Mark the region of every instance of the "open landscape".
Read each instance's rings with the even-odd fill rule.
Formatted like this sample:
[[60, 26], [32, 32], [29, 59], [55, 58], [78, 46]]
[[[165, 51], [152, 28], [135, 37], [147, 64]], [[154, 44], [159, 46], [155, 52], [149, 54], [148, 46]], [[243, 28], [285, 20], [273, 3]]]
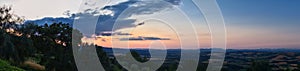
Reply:
[[0, 0], [0, 71], [300, 71], [300, 34], [299, 30], [300, 22], [300, 0], [201, 0]]

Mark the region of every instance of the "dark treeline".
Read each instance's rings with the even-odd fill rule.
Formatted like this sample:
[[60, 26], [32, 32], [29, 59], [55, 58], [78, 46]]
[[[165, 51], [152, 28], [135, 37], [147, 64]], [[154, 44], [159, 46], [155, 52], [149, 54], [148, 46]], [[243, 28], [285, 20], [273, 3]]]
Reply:
[[[72, 30], [74, 34], [75, 33], [78, 32], [78, 36], [83, 36], [81, 35], [80, 35], [79, 31], [73, 31], [72, 27], [66, 23], [53, 23], [50, 25], [46, 24], [41, 26], [35, 25], [34, 23], [28, 24], [23, 24], [21, 23], [25, 20], [23, 18], [11, 13], [11, 8], [6, 6], [0, 8], [0, 43], [0, 55], [1, 60], [3, 60], [17, 67], [23, 68], [25, 70], [36, 70], [59, 71], [76, 71], [76, 66], [74, 62], [71, 45], [72, 41]], [[80, 41], [77, 42], [80, 43]]]

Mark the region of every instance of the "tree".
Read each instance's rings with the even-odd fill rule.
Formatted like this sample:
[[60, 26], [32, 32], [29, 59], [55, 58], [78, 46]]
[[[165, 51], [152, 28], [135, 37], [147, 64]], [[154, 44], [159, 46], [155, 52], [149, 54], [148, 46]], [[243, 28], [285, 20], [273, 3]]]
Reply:
[[11, 66], [9, 62], [2, 60], [0, 60], [0, 71], [26, 71], [22, 69], [14, 66]]
[[300, 70], [300, 64], [298, 64], [297, 69], [298, 70]]
[[11, 13], [11, 8], [6, 6], [2, 6], [4, 7], [0, 7], [0, 39], [1, 37], [0, 46], [0, 58], [11, 61], [11, 62], [15, 64], [19, 64], [23, 62], [25, 59], [27, 57], [32, 55], [31, 50], [32, 45], [31, 44], [31, 40], [26, 37], [23, 36], [17, 33], [18, 32], [17, 29], [19, 28], [18, 25], [23, 22], [23, 18], [20, 17], [16, 15]]
[[[60, 70], [64, 71], [77, 70], [75, 65], [76, 65], [73, 57], [72, 46], [72, 33], [76, 33], [78, 37], [73, 39], [80, 39], [82, 38], [82, 34], [77, 30], [77, 31], [72, 28], [69, 24], [58, 23], [54, 23], [49, 26], [46, 24], [37, 28], [37, 33], [36, 31], [35, 35], [31, 36], [34, 42], [34, 47], [38, 50], [37, 54], [38, 53], [43, 55], [41, 59], [40, 64], [41, 64], [45, 65], [47, 70]], [[79, 43], [81, 42], [79, 41], [75, 41]]]
[[[75, 65], [76, 65], [73, 57], [72, 48], [72, 42], [76, 42], [75, 43], [74, 45], [82, 43], [81, 42], [82, 34], [77, 30], [72, 28], [70, 24], [64, 23], [54, 23], [50, 25], [46, 24], [41, 26], [39, 26], [33, 23], [29, 24], [21, 24], [24, 20], [20, 17], [16, 15], [11, 13], [11, 8], [7, 6], [3, 6], [5, 7], [0, 7], [0, 59], [3, 59], [13, 63], [13, 65], [19, 66], [20, 65], [26, 60], [30, 58], [34, 58], [38, 60], [37, 62], [40, 64], [45, 66], [47, 70], [54, 71], [75, 71], [77, 70]], [[72, 39], [76, 39], [76, 41], [72, 41]], [[77, 38], [72, 38], [72, 36], [74, 36]]]
[[249, 67], [248, 71], [271, 71], [271, 69], [268, 62], [264, 61], [253, 61], [250, 68]]
[[[96, 46], [97, 53], [99, 60], [100, 62], [101, 60], [101, 63], [104, 69], [110, 71], [113, 69], [114, 69], [118, 68], [119, 67], [113, 64], [112, 63], [110, 59], [109, 61], [109, 58], [105, 51], [102, 49], [104, 48], [100, 46]], [[113, 65], [115, 66], [112, 66]]]
[[145, 58], [141, 57], [141, 55], [137, 52], [134, 50], [129, 51], [131, 52], [131, 54], [134, 58], [135, 59], [140, 62], [144, 62], [149, 61]]
[[198, 64], [197, 71], [206, 71], [208, 64], [206, 63], [201, 63], [201, 62]]
[[9, 29], [16, 29], [17, 28], [17, 24], [19, 24], [23, 22], [25, 20], [23, 18], [11, 13], [12, 8], [7, 6], [2, 6], [4, 7], [0, 7], [0, 29], [8, 30]]

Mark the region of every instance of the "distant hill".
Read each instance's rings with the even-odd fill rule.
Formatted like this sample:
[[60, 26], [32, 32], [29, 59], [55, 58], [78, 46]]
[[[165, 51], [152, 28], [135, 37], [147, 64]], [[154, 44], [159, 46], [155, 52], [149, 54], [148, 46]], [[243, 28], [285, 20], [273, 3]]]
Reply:
[[53, 18], [55, 17], [45, 17], [45, 18], [33, 20], [27, 20], [26, 19], [25, 24], [32, 23], [36, 24], [40, 26], [41, 25], [43, 25], [47, 23], [48, 24], [57, 23], [61, 23], [59, 22], [63, 23], [67, 23], [72, 24], [74, 20], [73, 18], [63, 17]]
[[[263, 52], [270, 53], [268, 52], [280, 53], [291, 52], [295, 52], [299, 53], [300, 51], [300, 49], [227, 49], [226, 51], [227, 53], [234, 52]], [[148, 49], [129, 49], [132, 50], [133, 50], [137, 52], [142, 55], [150, 56], [149, 53]], [[168, 54], [173, 55], [180, 55], [182, 50], [180, 49], [169, 49], [167, 50]], [[107, 55], [113, 56], [113, 49], [110, 47], [103, 47], [103, 50], [109, 54]], [[210, 53], [211, 51], [211, 49], [199, 49], [201, 53]], [[125, 51], [120, 53], [118, 54], [126, 54], [125, 50], [129, 50], [127, 49], [117, 48], [115, 49], [119, 51]], [[152, 49], [152, 51], [157, 52], [164, 51], [162, 50], [156, 49]], [[190, 51], [192, 52], [196, 50], [184, 50], [186, 51]]]

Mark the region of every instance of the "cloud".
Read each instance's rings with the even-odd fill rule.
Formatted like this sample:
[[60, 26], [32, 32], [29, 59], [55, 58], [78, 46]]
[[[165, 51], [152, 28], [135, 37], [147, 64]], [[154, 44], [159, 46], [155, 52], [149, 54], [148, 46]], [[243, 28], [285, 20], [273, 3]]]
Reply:
[[145, 37], [139, 36], [141, 37], [135, 37], [125, 38], [121, 38], [120, 41], [139, 41], [152, 40], [172, 40], [168, 38], [152, 37]]
[[182, 0], [163, 0], [170, 3], [174, 5], [178, 5], [182, 4]]
[[[96, 26], [96, 31], [94, 32], [98, 35], [101, 35], [102, 32], [106, 32], [109, 31], [113, 32], [113, 30], [111, 29], [118, 30], [126, 28], [132, 28], [137, 26], [141, 26], [138, 24], [136, 24], [136, 19], [127, 19], [133, 15], [145, 15], [152, 14], [165, 10], [172, 9], [174, 5], [179, 5], [179, 2], [181, 2], [181, 0], [166, 0], [164, 1], [171, 4], [166, 4], [162, 1], [143, 0], [130, 0], [128, 1], [127, 1], [119, 3], [120, 4], [106, 6], [102, 8], [91, 9], [87, 9], [80, 13], [75, 14], [77, 18], [78, 17], [82, 20], [86, 20], [84, 24], [90, 23], [89, 22], [91, 17], [95, 17], [94, 18], [98, 17], [98, 22]], [[129, 7], [133, 8], [134, 10], [131, 11], [130, 14], [125, 17], [121, 18], [119, 18], [120, 14]], [[122, 24], [118, 24], [118, 26], [114, 26], [114, 22], [115, 23], [118, 18], [118, 22], [122, 22]], [[83, 24], [82, 26], [84, 26]], [[91, 27], [93, 27], [92, 25]], [[88, 29], [87, 27], [86, 29]]]
[[124, 36], [133, 35], [129, 33], [116, 32], [103, 32], [98, 35], [103, 36], [110, 36], [117, 35]]
[[[144, 15], [153, 14], [161, 11], [168, 10], [172, 9], [175, 6], [180, 4], [181, 0], [163, 0], [166, 2], [161, 1], [145, 0], [130, 0], [122, 2], [121, 2], [117, 4], [113, 5], [109, 5], [102, 8], [96, 7], [93, 9], [85, 9], [81, 12], [71, 14], [70, 10], [65, 11], [63, 14], [70, 17], [65, 17], [57, 18], [51, 17], [35, 20], [30, 20], [25, 23], [28, 23], [33, 22], [41, 25], [46, 23], [51, 24], [55, 22], [72, 23], [73, 23], [73, 20], [78, 21], [80, 21], [80, 23], [75, 23], [77, 24], [73, 27], [75, 28], [82, 27], [79, 29], [81, 32], [85, 32], [84, 35], [88, 37], [95, 34], [100, 35], [104, 32], [115, 32], [111, 29], [118, 30], [126, 28], [131, 28], [143, 25], [144, 23], [136, 23], [136, 19], [130, 19], [128, 18], [134, 15]], [[129, 15], [125, 16], [126, 17], [119, 18], [120, 14], [130, 7], [135, 10], [131, 11]], [[114, 22], [115, 23], [118, 18], [118, 22], [120, 22], [123, 24], [118, 24], [118, 26], [114, 26]], [[85, 25], [87, 24], [91, 24], [93, 23], [98, 23], [95, 25]], [[95, 4], [93, 3], [88, 3], [90, 4], [86, 4], [87, 6]], [[89, 29], [92, 27], [96, 27], [96, 29]], [[118, 34], [121, 35], [130, 35], [128, 34]], [[105, 34], [103, 35], [110, 36], [109, 34]], [[90, 20], [95, 20], [98, 22], [92, 21]], [[170, 4], [165, 4], [165, 3], [169, 3]], [[95, 31], [96, 32], [92, 32], [90, 31]]]
[[131, 5], [133, 10], [131, 10], [129, 15], [127, 16], [129, 17], [133, 15], [141, 15], [154, 14], [154, 13], [166, 10], [171, 9], [174, 7], [174, 4], [171, 3], [167, 4], [169, 2], [161, 1], [154, 1], [150, 0], [152, 1], [148, 0], [150, 1], [141, 1], [136, 3], [132, 5]]
[[115, 34], [111, 32], [110, 32], [103, 32], [99, 34], [102, 36], [111, 36]]
[[117, 35], [122, 35], [127, 36], [128, 35], [132, 35], [134, 34], [126, 33], [120, 33], [122, 32], [115, 34]]

